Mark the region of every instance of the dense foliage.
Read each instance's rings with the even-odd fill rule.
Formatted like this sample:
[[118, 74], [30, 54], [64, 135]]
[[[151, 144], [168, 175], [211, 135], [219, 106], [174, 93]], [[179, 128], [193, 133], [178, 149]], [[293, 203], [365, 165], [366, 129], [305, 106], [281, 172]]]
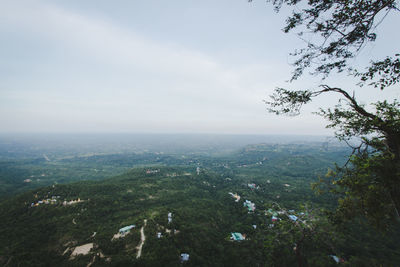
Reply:
[[[338, 167], [322, 184], [330, 186], [330, 191], [338, 193], [341, 197], [338, 208], [338, 215], [346, 214], [345, 218], [363, 216], [376, 225], [388, 227], [395, 220], [400, 221], [399, 211], [400, 207], [400, 104], [395, 97], [365, 105], [361, 104], [349, 88], [340, 88], [324, 84], [315, 90], [304, 90], [294, 91], [283, 88], [277, 88], [270, 101], [266, 101], [270, 112], [281, 114], [296, 115], [300, 113], [301, 107], [320, 95], [333, 93], [342, 97], [333, 108], [320, 109], [319, 114], [329, 121], [327, 127], [336, 129], [336, 137], [347, 142], [354, 150], [346, 165]], [[400, 75], [399, 55], [389, 56], [382, 60], [373, 61], [364, 73], [354, 70], [348, 64], [348, 59], [355, 57], [367, 42], [375, 41], [377, 37], [376, 29], [389, 12], [398, 12], [398, 1], [393, 0], [383, 1], [307, 1], [283, 1], [272, 1], [278, 11], [284, 3], [289, 6], [302, 5], [286, 21], [285, 33], [296, 29], [302, 37], [308, 30], [309, 38], [319, 36], [307, 42], [306, 48], [300, 49], [293, 54], [299, 58], [294, 62], [295, 69], [292, 80], [299, 78], [305, 69], [315, 67], [315, 74], [322, 74], [326, 77], [334, 70], [342, 71], [347, 68], [358, 81], [355, 87], [368, 85], [383, 90], [388, 87], [397, 85]], [[357, 142], [350, 144], [357, 137]]]

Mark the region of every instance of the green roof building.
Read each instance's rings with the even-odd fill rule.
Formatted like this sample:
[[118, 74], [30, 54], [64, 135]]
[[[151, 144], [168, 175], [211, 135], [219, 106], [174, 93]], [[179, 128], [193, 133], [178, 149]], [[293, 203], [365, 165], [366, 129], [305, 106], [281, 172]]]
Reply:
[[233, 239], [235, 241], [240, 241], [245, 240], [245, 239], [241, 233], [235, 232], [233, 233], [231, 233], [231, 239]]
[[120, 229], [119, 228], [119, 233], [121, 234], [125, 234], [129, 232], [131, 229], [135, 227], [135, 225], [128, 225], [130, 226], [126, 226]]

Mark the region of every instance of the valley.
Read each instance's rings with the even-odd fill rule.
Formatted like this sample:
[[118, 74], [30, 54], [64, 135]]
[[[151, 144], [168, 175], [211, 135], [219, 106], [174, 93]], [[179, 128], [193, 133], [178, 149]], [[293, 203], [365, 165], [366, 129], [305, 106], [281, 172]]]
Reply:
[[[342, 224], [337, 228], [326, 216], [335, 207], [337, 198], [329, 194], [317, 195], [311, 189], [311, 184], [333, 167], [333, 162], [343, 163], [348, 151], [347, 147], [338, 145], [327, 146], [319, 142], [304, 143], [262, 144], [247, 145], [223, 154], [184, 152], [165, 153], [151, 152], [75, 156], [67, 159], [47, 161], [16, 159], [7, 166], [7, 170], [15, 170], [16, 183], [5, 184], [10, 188], [15, 188], [14, 192], [3, 194], [0, 209], [3, 218], [0, 223], [0, 264], [10, 266], [177, 266], [181, 264], [191, 266], [289, 266], [296, 265], [299, 260], [310, 266], [336, 266], [336, 259], [346, 262], [364, 261], [393, 263], [399, 258], [396, 241], [399, 231], [395, 229], [383, 239], [371, 228], [359, 223]], [[38, 173], [53, 173], [43, 177], [43, 184], [21, 189], [17, 187], [31, 174], [33, 164]], [[94, 169], [101, 170], [108, 168], [111, 178], [95, 175]], [[116, 238], [116, 233], [128, 225], [130, 230]], [[64, 169], [68, 169], [68, 179], [61, 175]], [[3, 166], [11, 161], [2, 160]]]

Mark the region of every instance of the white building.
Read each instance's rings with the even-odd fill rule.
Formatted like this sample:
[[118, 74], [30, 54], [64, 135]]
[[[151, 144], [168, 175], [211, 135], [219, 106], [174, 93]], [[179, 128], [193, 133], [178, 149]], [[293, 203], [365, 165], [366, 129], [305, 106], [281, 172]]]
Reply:
[[184, 262], [189, 260], [189, 254], [186, 253], [182, 253], [181, 256], [181, 262]]

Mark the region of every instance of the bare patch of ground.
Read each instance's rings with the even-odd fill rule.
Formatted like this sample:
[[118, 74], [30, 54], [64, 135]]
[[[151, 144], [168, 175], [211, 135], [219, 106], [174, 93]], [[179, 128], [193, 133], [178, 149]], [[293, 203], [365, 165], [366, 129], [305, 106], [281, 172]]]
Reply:
[[119, 232], [115, 234], [114, 235], [111, 240], [112, 241], [120, 238], [124, 236], [125, 235], [121, 235]]
[[73, 259], [75, 256], [80, 255], [84, 255], [88, 254], [93, 247], [94, 244], [93, 243], [89, 243], [87, 244], [86, 244], [76, 247], [75, 248], [71, 254], [71, 257], [69, 258]]

